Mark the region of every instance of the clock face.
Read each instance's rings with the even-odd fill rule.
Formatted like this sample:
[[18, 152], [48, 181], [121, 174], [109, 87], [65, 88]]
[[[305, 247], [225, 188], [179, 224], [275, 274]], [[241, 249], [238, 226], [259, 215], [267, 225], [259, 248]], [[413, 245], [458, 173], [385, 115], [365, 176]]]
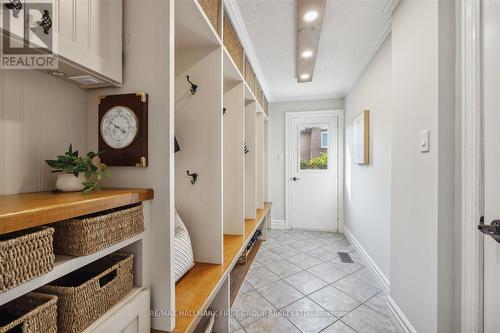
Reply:
[[122, 106], [115, 106], [107, 111], [104, 115], [101, 121], [100, 128], [101, 135], [106, 144], [111, 148], [118, 149], [126, 148], [133, 143], [137, 135], [139, 127], [138, 119], [133, 111], [126, 107]]

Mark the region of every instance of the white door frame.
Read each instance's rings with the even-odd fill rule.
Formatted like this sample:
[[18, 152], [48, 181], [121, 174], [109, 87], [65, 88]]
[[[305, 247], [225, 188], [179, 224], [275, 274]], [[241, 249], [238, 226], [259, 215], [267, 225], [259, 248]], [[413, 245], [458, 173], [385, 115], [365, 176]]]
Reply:
[[290, 229], [291, 225], [291, 208], [290, 181], [291, 176], [289, 159], [290, 145], [289, 136], [291, 132], [291, 127], [290, 129], [292, 119], [301, 118], [332, 116], [338, 117], [338, 155], [337, 192], [337, 224], [338, 232], [343, 232], [344, 226], [344, 148], [344, 110], [320, 110], [316, 111], [311, 111], [295, 112], [291, 111], [285, 113], [285, 192], [285, 229]]
[[461, 241], [462, 245], [461, 262], [461, 333], [483, 333], [483, 237], [476, 228], [480, 218], [483, 214], [483, 182], [482, 103], [482, 6], [483, 0], [461, 0], [458, 4], [460, 8], [459, 26], [461, 30], [459, 35], [461, 47], [457, 52], [461, 60], [460, 67], [461, 89], [460, 103], [461, 107], [461, 189], [461, 205]]

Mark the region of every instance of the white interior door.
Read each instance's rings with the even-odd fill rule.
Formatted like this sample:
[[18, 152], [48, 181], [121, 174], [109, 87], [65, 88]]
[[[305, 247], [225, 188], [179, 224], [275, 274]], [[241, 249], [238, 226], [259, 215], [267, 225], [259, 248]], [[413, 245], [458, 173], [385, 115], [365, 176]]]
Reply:
[[339, 159], [341, 155], [339, 148], [339, 116], [329, 113], [325, 114], [312, 112], [288, 117], [287, 143], [288, 141], [287, 162], [288, 166], [287, 221], [288, 227], [299, 229], [329, 231], [337, 231], [338, 205]]
[[[493, 221], [500, 219], [500, 179], [499, 175], [500, 165], [500, 83], [500, 38], [500, 1], [484, 0], [484, 7], [484, 79], [483, 83], [484, 93], [484, 199], [484, 214], [485, 224], [489, 224]], [[500, 331], [500, 244], [491, 237], [485, 235], [484, 242], [484, 333], [496, 333]]]

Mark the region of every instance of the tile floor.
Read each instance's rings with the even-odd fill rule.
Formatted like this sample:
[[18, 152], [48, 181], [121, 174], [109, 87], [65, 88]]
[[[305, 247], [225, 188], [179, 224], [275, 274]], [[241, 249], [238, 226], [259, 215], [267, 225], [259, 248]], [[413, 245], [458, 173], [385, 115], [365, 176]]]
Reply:
[[[244, 333], [286, 333], [290, 332], [361, 333], [390, 333], [395, 331], [388, 317], [387, 300], [378, 283], [353, 247], [342, 234], [321, 232], [272, 230], [268, 234], [268, 240], [263, 243], [232, 308], [234, 316], [231, 317], [231, 332]], [[349, 252], [355, 263], [351, 264], [341, 263], [337, 255], [337, 251]]]

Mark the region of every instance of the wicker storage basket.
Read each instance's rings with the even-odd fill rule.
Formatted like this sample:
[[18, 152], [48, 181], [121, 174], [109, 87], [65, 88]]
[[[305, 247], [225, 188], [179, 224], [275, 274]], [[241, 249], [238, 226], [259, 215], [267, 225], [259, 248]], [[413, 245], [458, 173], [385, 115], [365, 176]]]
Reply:
[[139, 234], [144, 231], [144, 227], [143, 208], [141, 205], [118, 209], [56, 223], [52, 226], [55, 228], [54, 241], [54, 249], [55, 253], [76, 256], [82, 256], [87, 255]]
[[57, 296], [34, 293], [28, 293], [0, 307], [0, 333], [14, 332], [25, 333], [57, 333]]
[[224, 13], [224, 33], [223, 37], [224, 41], [224, 45], [228, 51], [236, 65], [241, 73], [243, 73], [244, 65], [244, 52], [232, 25], [226, 13]]
[[128, 294], [133, 289], [133, 255], [118, 253], [114, 253], [67, 275], [39, 289], [40, 292], [58, 296], [57, 310], [58, 332], [63, 333], [76, 333], [82, 331]]
[[251, 91], [255, 94], [255, 75], [248, 59], [245, 56], [245, 70], [244, 77], [245, 75], [245, 80]]
[[219, 0], [198, 0], [198, 2], [202, 8], [209, 20], [216, 32], [220, 35], [219, 24]]
[[53, 249], [53, 240], [54, 228], [43, 227], [41, 228], [35, 228], [7, 234], [0, 236], [0, 292], [3, 292], [25, 282], [52, 270], [54, 265], [55, 257]]

